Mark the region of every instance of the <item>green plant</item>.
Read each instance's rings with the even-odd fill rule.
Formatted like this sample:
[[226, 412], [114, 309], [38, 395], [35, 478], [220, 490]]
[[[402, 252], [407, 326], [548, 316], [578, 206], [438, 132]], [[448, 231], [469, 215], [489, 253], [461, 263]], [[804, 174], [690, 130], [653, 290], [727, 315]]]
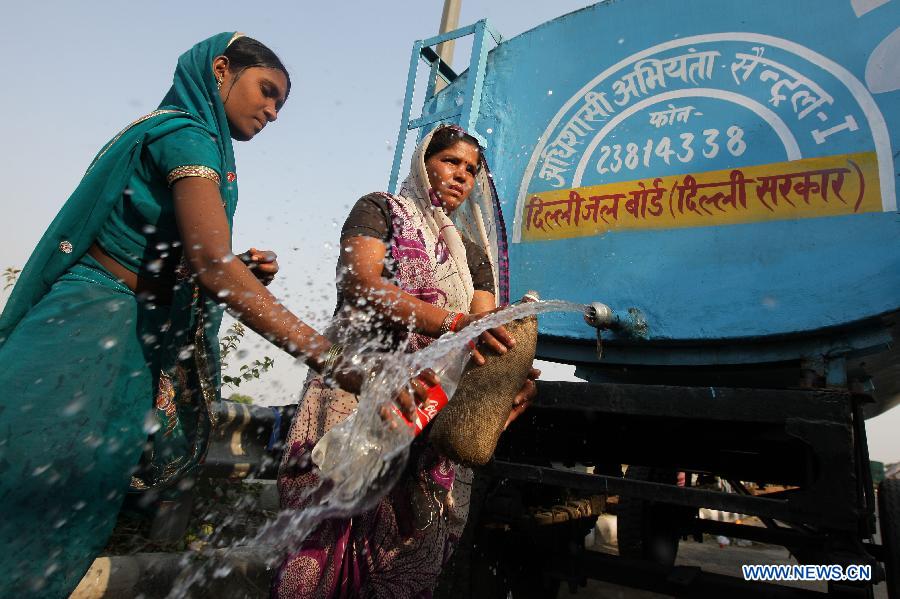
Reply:
[[255, 379], [259, 379], [262, 374], [270, 370], [274, 364], [274, 360], [270, 356], [265, 356], [262, 361], [257, 359], [251, 363], [240, 366], [239, 371], [239, 375], [235, 377], [234, 376], [224, 375], [222, 378], [224, 384], [228, 384], [237, 387], [243, 382]]
[[[229, 385], [237, 388], [241, 383], [254, 379], [259, 379], [261, 375], [269, 371], [274, 365], [274, 359], [265, 355], [262, 360], [256, 359], [251, 363], [240, 365], [238, 376], [222, 375], [223, 385]], [[227, 358], [236, 351], [246, 332], [246, 328], [240, 322], [234, 322], [220, 339], [220, 348], [221, 370], [224, 372], [228, 366]]]
[[245, 327], [239, 322], [235, 321], [227, 331], [225, 335], [220, 338], [220, 357], [223, 370], [227, 365], [226, 360], [230, 353], [236, 350], [238, 345], [241, 341], [246, 331]]

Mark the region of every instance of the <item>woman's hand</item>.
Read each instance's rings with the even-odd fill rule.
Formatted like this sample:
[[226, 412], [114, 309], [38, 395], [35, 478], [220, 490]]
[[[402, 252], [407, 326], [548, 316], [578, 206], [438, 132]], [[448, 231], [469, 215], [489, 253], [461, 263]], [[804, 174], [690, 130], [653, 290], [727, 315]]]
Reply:
[[[476, 365], [484, 365], [485, 359], [479, 348], [479, 344], [482, 348], [487, 348], [498, 354], [502, 355], [506, 353], [508, 349], [515, 346], [515, 340], [508, 332], [502, 325], [487, 330], [481, 333], [475, 341], [475, 345], [472, 349], [472, 358]], [[467, 326], [492, 313], [493, 311], [470, 314], [465, 314], [460, 320], [455, 330], [458, 332], [462, 330]]]
[[[401, 391], [395, 399], [395, 403], [405, 417], [410, 421], [414, 420], [416, 412], [416, 407], [424, 403], [427, 399], [429, 389], [434, 386], [440, 384], [440, 380], [436, 373], [430, 369], [426, 369], [417, 376], [410, 380], [408, 385]], [[384, 419], [388, 418], [389, 412], [383, 408], [381, 414]]]
[[277, 262], [277, 256], [275, 252], [266, 250], [259, 250], [255, 248], [251, 248], [247, 251], [237, 256], [246, 265], [262, 284], [268, 286], [273, 280], [279, 270], [279, 266]]
[[513, 403], [513, 408], [504, 426], [504, 430], [522, 413], [527, 409], [531, 402], [537, 394], [536, 381], [539, 377], [541, 373], [538, 369], [532, 367], [529, 372], [523, 385], [515, 397]]
[[[427, 400], [429, 389], [434, 386], [440, 384], [440, 379], [432, 369], [425, 369], [418, 376], [409, 380], [406, 386], [400, 390], [394, 399], [394, 403], [404, 417], [411, 421], [415, 418], [416, 408]], [[363, 372], [341, 356], [330, 373], [326, 374], [326, 378], [330, 378], [332, 383], [344, 390], [357, 395], [361, 392], [364, 376]], [[386, 420], [390, 417], [390, 408], [386, 406], [380, 410], [381, 417]], [[381, 366], [375, 365], [376, 370]]]

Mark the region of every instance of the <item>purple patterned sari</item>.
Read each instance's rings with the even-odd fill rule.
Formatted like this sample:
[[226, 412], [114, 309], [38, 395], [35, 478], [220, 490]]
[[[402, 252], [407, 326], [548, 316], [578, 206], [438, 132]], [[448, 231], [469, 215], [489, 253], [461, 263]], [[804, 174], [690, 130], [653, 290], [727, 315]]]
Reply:
[[[463, 528], [468, 510], [472, 471], [439, 455], [421, 439], [412, 444], [407, 470], [393, 490], [371, 510], [350, 519], [334, 519], [323, 522], [282, 565], [272, 587], [273, 598], [311, 599], [367, 597], [406, 599], [430, 597], [441, 570], [449, 558]], [[424, 151], [432, 137], [428, 134], [414, 155], [412, 172], [397, 196], [386, 195], [392, 218], [390, 252], [395, 264], [394, 282], [412, 296], [452, 311], [469, 312], [474, 291], [459, 230], [440, 206], [431, 201], [424, 166]], [[359, 399], [353, 394], [326, 387], [319, 376], [311, 376], [307, 383], [290, 431], [278, 478], [282, 508], [302, 509], [308, 500], [305, 494], [319, 483], [318, 471], [309, 458], [312, 449], [325, 432], [355, 411]], [[344, 335], [372, 335], [370, 319], [354, 318], [354, 308], [344, 306], [327, 333], [334, 340]], [[505, 241], [493, 241], [494, 254], [489, 254], [499, 279], [498, 290], [508, 289], [497, 262], [505, 266]], [[406, 338], [406, 352], [422, 349], [433, 339], [411, 332]], [[485, 223], [479, 226], [483, 245], [485, 231], [503, 231], [501, 224]], [[486, 168], [482, 168], [482, 189], [490, 189]], [[482, 216], [478, 208], [465, 216], [471, 226], [473, 215]], [[499, 215], [492, 206], [490, 216]]]

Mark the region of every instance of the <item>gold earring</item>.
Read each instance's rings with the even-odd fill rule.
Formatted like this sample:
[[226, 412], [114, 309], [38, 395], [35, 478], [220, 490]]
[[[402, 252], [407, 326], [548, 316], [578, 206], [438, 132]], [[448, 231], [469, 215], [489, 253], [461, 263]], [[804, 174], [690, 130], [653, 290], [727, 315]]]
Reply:
[[221, 89], [221, 87], [223, 83], [224, 78], [222, 77], [217, 77], [216, 79], [217, 85], [217, 89]]

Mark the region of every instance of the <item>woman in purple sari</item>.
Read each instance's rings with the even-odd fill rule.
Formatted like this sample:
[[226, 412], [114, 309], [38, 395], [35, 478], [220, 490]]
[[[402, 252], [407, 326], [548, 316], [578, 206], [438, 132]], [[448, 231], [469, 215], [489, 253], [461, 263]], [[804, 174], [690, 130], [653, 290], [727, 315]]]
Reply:
[[[496, 307], [509, 303], [505, 232], [497, 198], [478, 142], [456, 126], [441, 126], [425, 137], [413, 156], [411, 172], [397, 195], [379, 193], [366, 195], [356, 203], [342, 229], [338, 284], [338, 309], [326, 336], [336, 342], [365, 339], [389, 352], [401, 347], [417, 352], [443, 333], [462, 329]], [[430, 597], [442, 568], [450, 556], [467, 518], [472, 471], [438, 454], [422, 435], [412, 446], [406, 474], [373, 510], [351, 518], [324, 521], [283, 564], [272, 587], [274, 598]], [[358, 396], [326, 386], [317, 375], [308, 380], [290, 431], [279, 475], [282, 508], [305, 508], [307, 492], [319, 482], [318, 472], [309, 455], [321, 436], [356, 410]], [[502, 326], [482, 333], [473, 352], [473, 361], [483, 363], [482, 350], [505, 353], [515, 342]], [[515, 399], [511, 421], [522, 411], [535, 393], [535, 369]]]

